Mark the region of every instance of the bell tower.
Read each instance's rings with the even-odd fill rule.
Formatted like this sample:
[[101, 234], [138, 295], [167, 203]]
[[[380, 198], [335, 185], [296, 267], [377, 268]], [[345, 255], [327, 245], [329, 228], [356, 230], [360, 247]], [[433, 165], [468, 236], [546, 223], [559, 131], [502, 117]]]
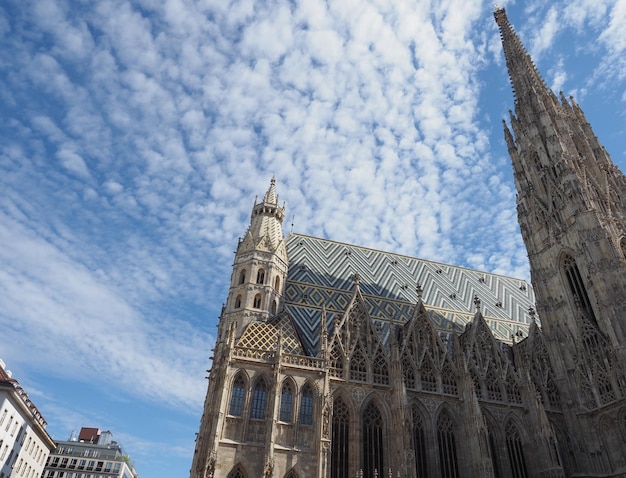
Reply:
[[272, 178], [270, 185], [261, 202], [255, 201], [251, 214], [250, 224], [243, 238], [239, 240], [234, 261], [228, 298], [220, 322], [220, 333], [235, 326], [236, 336], [240, 336], [245, 326], [252, 320], [262, 320], [276, 314], [282, 308], [282, 293], [287, 275], [288, 263], [286, 248], [282, 228], [285, 210], [284, 206], [279, 206], [276, 191], [275, 178]]
[[564, 328], [574, 337], [578, 336], [579, 325], [577, 317], [583, 315], [609, 338], [611, 344], [623, 354], [626, 341], [626, 179], [599, 142], [581, 109], [572, 98], [566, 99], [561, 92], [560, 99], [547, 87], [510, 24], [503, 8], [497, 8], [494, 14], [501, 33], [503, 47], [515, 98], [515, 112], [510, 113], [511, 130], [504, 124], [505, 136], [513, 166], [517, 195], [518, 218], [530, 261], [532, 280], [537, 296], [538, 310], [545, 332], [555, 333], [557, 328]]
[[515, 111], [510, 113], [510, 129], [504, 121], [504, 133], [512, 163], [517, 194], [518, 219], [528, 255], [538, 311], [557, 385], [560, 391], [567, 438], [574, 470], [581, 476], [616, 476], [625, 471], [626, 455], [623, 451], [623, 433], [618, 425], [626, 399], [626, 378], [624, 365], [626, 357], [626, 179], [599, 142], [579, 105], [572, 98], [558, 97], [547, 87], [511, 25], [503, 8], [496, 8], [494, 15], [500, 31], [507, 66], [515, 98]]

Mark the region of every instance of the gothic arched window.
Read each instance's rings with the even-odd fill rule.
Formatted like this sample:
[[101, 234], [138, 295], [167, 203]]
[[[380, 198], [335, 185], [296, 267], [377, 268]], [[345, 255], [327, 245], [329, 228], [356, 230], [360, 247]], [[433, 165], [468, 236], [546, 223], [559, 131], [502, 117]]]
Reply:
[[333, 408], [332, 429], [331, 452], [331, 478], [349, 478], [349, 427], [350, 417], [348, 407], [341, 398], [334, 399]]
[[367, 381], [367, 366], [365, 357], [360, 346], [358, 344], [353, 354], [350, 359], [350, 379], [358, 381]]
[[261, 296], [262, 295], [258, 294], [254, 297], [253, 304], [253, 308], [258, 309], [262, 308], [261, 307]]
[[313, 415], [314, 395], [312, 387], [307, 383], [302, 389], [301, 403], [300, 408], [300, 421], [301, 425], [313, 425]]
[[382, 476], [384, 473], [384, 453], [383, 432], [383, 421], [380, 411], [376, 405], [370, 402], [364, 410], [362, 414], [362, 423], [363, 437], [362, 441], [363, 447], [363, 466], [364, 476]]
[[238, 295], [235, 300], [234, 308], [235, 307], [237, 309], [241, 307], [241, 303], [242, 299], [241, 295]]
[[402, 364], [402, 367], [404, 382], [407, 389], [416, 389], [415, 372], [412, 363], [407, 359], [405, 359]]
[[380, 349], [375, 358], [373, 365], [373, 377], [374, 383], [386, 385], [389, 384], [389, 376], [387, 360]]
[[573, 257], [569, 256], [566, 256], [563, 261], [563, 269], [571, 292], [575, 303], [584, 311], [592, 322], [597, 324], [597, 321], [590, 302], [585, 285], [584, 284], [579, 270]]
[[246, 277], [246, 270], [244, 269], [240, 271], [239, 278], [239, 282], [238, 282], [240, 285], [245, 283]]
[[509, 421], [505, 429], [507, 450], [513, 478], [528, 478], [528, 474], [525, 461], [521, 437], [518, 429], [511, 419]]
[[277, 301], [275, 300], [272, 301], [272, 306], [271, 310], [272, 314], [276, 314], [277, 310]]
[[292, 382], [289, 380], [285, 380], [282, 387], [281, 394], [280, 408], [279, 417], [280, 421], [291, 423], [292, 419], [293, 401], [294, 395]]
[[257, 284], [264, 284], [265, 282], [265, 270], [263, 269], [259, 269], [257, 275]]
[[444, 409], [438, 418], [437, 423], [437, 436], [439, 457], [441, 473], [441, 478], [458, 478], [459, 476], [457, 457], [456, 442], [454, 427], [454, 423], [448, 412]]
[[229, 473], [227, 478], [247, 478], [247, 476], [243, 470], [240, 465], [238, 465]]
[[233, 416], [241, 416], [242, 414], [245, 396], [246, 388], [246, 383], [242, 373], [238, 373], [233, 383], [231, 391], [231, 398], [230, 403], [229, 414]]
[[280, 281], [280, 276], [277, 275], [275, 279], [274, 288], [277, 293], [279, 293], [280, 289], [281, 279]]
[[256, 382], [253, 392], [252, 404], [251, 413], [251, 418], [256, 419], [264, 419], [267, 399], [267, 386], [265, 380], [262, 378]]
[[335, 343], [331, 351], [330, 358], [330, 374], [335, 377], [343, 378], [344, 372], [343, 353], [338, 343]]
[[436, 391], [437, 387], [435, 371], [433, 366], [429, 358], [425, 357], [422, 363], [420, 370], [421, 386], [423, 391]]
[[425, 436], [425, 429], [423, 420], [417, 406], [412, 406], [412, 422], [413, 426], [412, 443], [412, 447], [414, 452], [416, 472], [417, 478], [426, 478], [428, 475], [427, 456], [427, 450]]

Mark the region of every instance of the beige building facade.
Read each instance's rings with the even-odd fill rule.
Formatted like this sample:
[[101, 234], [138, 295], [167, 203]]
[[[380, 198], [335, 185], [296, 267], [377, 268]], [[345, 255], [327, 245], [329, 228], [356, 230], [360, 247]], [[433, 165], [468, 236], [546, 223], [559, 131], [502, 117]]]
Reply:
[[228, 298], [221, 314], [207, 394], [191, 470], [191, 478], [336, 478], [361, 477], [459, 478], [482, 477], [626, 477], [626, 180], [597, 139], [576, 102], [557, 97], [548, 89], [508, 21], [504, 9], [496, 8], [495, 14], [515, 95], [515, 108], [505, 132], [518, 193], [518, 217], [531, 265], [532, 286], [521, 280], [297, 234], [284, 238], [282, 227], [285, 210], [279, 203], [273, 179], [262, 201], [253, 205], [249, 229], [237, 247]]

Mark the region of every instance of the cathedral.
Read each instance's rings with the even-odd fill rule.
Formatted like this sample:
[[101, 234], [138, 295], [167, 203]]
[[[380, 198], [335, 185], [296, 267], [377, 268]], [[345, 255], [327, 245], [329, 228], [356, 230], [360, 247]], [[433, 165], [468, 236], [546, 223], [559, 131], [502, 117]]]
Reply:
[[207, 393], [190, 474], [191, 478], [427, 478], [626, 477], [626, 179], [600, 144], [579, 105], [571, 98], [557, 97], [545, 83], [508, 20], [503, 7], [495, 10], [516, 105], [503, 129], [514, 172], [519, 224], [530, 262], [532, 286], [521, 280], [293, 233], [285, 238], [281, 227], [286, 209], [279, 204], [274, 178], [262, 199], [253, 205], [249, 228], [237, 245], [227, 301], [220, 316]]

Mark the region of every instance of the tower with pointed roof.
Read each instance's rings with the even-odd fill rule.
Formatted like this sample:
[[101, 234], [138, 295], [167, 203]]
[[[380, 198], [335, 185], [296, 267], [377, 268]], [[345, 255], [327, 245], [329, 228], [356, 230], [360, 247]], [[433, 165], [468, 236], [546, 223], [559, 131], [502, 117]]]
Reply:
[[572, 466], [580, 476], [616, 476], [616, 471], [625, 472], [624, 434], [626, 379], [623, 365], [626, 358], [626, 177], [615, 165], [595, 135], [582, 110], [573, 98], [557, 97], [546, 85], [510, 24], [504, 8], [497, 8], [494, 15], [500, 30], [504, 52], [515, 98], [515, 111], [510, 113], [510, 128], [504, 123], [504, 132], [513, 167], [517, 194], [518, 219], [530, 262], [532, 282], [537, 296], [537, 308], [559, 391], [563, 400], [567, 435], [579, 452], [574, 455]]
[[238, 336], [251, 320], [266, 318], [277, 313], [282, 303], [282, 291], [286, 280], [288, 263], [285, 243], [282, 226], [286, 207], [279, 205], [276, 189], [275, 178], [272, 178], [269, 188], [260, 202], [255, 201], [251, 214], [250, 225], [243, 238], [239, 240], [234, 261], [229, 294], [223, 313], [221, 324], [225, 330], [234, 325]]

